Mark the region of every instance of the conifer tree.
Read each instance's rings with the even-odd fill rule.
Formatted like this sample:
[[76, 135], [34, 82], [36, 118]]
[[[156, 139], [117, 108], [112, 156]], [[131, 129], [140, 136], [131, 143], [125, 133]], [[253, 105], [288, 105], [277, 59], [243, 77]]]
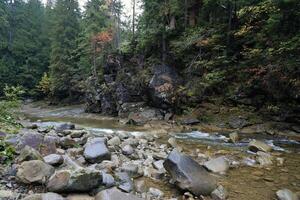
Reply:
[[58, 0], [55, 5], [53, 12], [52, 33], [51, 44], [50, 67], [50, 74], [52, 91], [53, 95], [59, 97], [63, 97], [72, 96], [72, 88], [77, 69], [77, 65], [76, 60], [75, 51], [77, 47], [77, 38], [80, 30], [78, 21], [80, 14], [77, 0]]

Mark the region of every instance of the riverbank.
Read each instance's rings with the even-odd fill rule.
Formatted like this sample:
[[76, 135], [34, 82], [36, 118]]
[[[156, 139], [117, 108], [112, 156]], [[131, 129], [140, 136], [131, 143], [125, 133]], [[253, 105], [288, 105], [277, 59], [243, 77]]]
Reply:
[[[95, 165], [86, 160], [84, 153], [87, 138], [107, 138], [107, 148], [113, 157], [118, 158], [119, 162], [111, 158], [113, 164], [120, 163], [112, 169], [104, 168], [115, 180], [115, 185], [120, 188], [120, 183], [117, 177], [117, 172], [131, 172], [137, 168], [137, 172], [133, 177], [135, 187], [131, 193], [141, 197], [147, 196], [151, 199], [166, 199], [175, 198], [179, 199], [196, 198], [196, 196], [185, 193], [188, 189], [182, 190], [175, 183], [169, 183], [171, 177], [169, 171], [160, 172], [157, 164], [164, 162], [173, 149], [182, 150], [183, 154], [189, 156], [202, 166], [207, 162], [221, 158], [225, 158], [221, 164], [217, 162], [217, 166], [223, 166], [222, 171], [208, 173], [217, 179], [218, 185], [222, 185], [228, 193], [228, 199], [267, 199], [275, 199], [276, 191], [285, 188], [298, 192], [300, 180], [299, 173], [299, 152], [300, 146], [298, 142], [296, 133], [285, 135], [285, 131], [276, 130], [274, 134], [266, 132], [253, 132], [259, 124], [253, 124], [240, 128], [221, 127], [214, 124], [201, 122], [194, 125], [183, 125], [184, 119], [175, 117], [174, 121], [155, 121], [139, 126], [135, 126], [123, 124], [122, 120], [83, 113], [80, 106], [62, 107], [48, 107], [44, 105], [29, 104], [21, 109], [24, 116], [22, 122], [25, 128], [21, 130], [16, 141], [27, 141], [21, 139], [31, 134], [40, 135], [44, 138], [51, 136], [57, 138], [58, 142], [55, 146], [55, 153], [64, 157], [64, 163], [55, 167], [56, 171], [70, 167], [67, 156], [81, 167], [85, 168], [100, 167], [103, 162]], [[1, 188], [25, 196], [31, 193], [46, 192], [47, 187], [43, 185], [37, 186], [33, 183], [28, 186], [15, 181], [16, 174], [12, 175], [11, 179], [4, 172]], [[249, 143], [254, 139], [264, 142], [273, 151], [262, 153], [249, 152]], [[57, 128], [64, 124], [64, 122], [74, 122], [76, 130], [61, 133], [57, 132]], [[123, 149], [129, 141], [134, 151], [134, 156], [126, 155]], [[79, 130], [86, 132], [76, 139], [71, 136]], [[237, 132], [238, 137], [234, 143], [230, 142], [233, 132]], [[144, 185], [146, 189], [142, 191], [137, 191], [137, 183]], [[77, 139], [76, 145], [64, 146], [66, 141], [70, 142]], [[12, 165], [17, 170], [23, 164], [14, 162], [18, 165]], [[95, 197], [95, 192], [90, 191], [86, 193]], [[45, 149], [37, 149], [44, 155]], [[69, 196], [63, 191], [62, 196]], [[30, 118], [31, 122], [23, 121]], [[211, 197], [204, 197], [205, 200]]]

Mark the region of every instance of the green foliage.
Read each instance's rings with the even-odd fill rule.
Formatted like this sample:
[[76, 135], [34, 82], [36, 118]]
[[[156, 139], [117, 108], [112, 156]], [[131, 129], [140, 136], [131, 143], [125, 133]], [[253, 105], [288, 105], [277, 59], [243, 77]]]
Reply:
[[6, 85], [4, 90], [5, 96], [5, 100], [0, 101], [0, 130], [9, 132], [14, 133], [17, 131], [20, 126], [16, 121], [13, 112], [15, 109], [19, 108], [20, 104], [19, 98], [24, 92], [21, 87], [17, 86], [18, 87], [10, 87]]
[[16, 153], [15, 148], [13, 146], [9, 145], [2, 141], [0, 141], [0, 163], [3, 164], [10, 164], [13, 160]]
[[44, 74], [41, 80], [37, 86], [38, 91], [44, 95], [44, 96], [48, 96], [50, 94], [51, 90], [51, 80], [47, 73], [44, 73]]
[[8, 85], [5, 85], [4, 91], [5, 99], [8, 101], [13, 102], [18, 101], [19, 98], [25, 93], [24, 89], [20, 86], [15, 86], [17, 87], [13, 86], [9, 87]]

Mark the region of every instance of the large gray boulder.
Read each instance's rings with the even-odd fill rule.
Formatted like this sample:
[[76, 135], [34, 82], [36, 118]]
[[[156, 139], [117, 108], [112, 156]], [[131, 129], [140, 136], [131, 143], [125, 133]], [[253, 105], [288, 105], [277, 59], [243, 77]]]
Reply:
[[30, 130], [22, 129], [19, 134], [19, 137], [15, 138], [17, 139], [15, 146], [16, 144], [16, 149], [19, 150], [23, 149], [26, 146], [32, 147], [33, 148], [40, 152], [43, 156], [51, 154], [56, 152], [56, 141], [48, 137], [44, 137], [44, 135], [34, 130]]
[[55, 192], [86, 192], [90, 191], [98, 186], [102, 181], [102, 176], [100, 171], [85, 169], [78, 169], [76, 170], [64, 170], [56, 171], [50, 178], [47, 184], [47, 187], [48, 191]]
[[177, 186], [183, 190], [187, 190], [198, 196], [203, 195], [210, 195], [213, 190], [217, 188], [217, 183], [214, 177], [207, 172], [205, 168], [201, 166], [189, 156], [180, 153], [176, 150], [173, 150], [168, 156], [164, 163], [164, 167], [171, 176]]
[[29, 146], [37, 150], [39, 150], [41, 144], [43, 144], [44, 136], [36, 131], [32, 130], [22, 129], [19, 134], [20, 135], [20, 139], [19, 137], [18, 142], [17, 149], [21, 150], [22, 149], [26, 146]]
[[127, 193], [122, 192], [115, 188], [110, 189], [104, 190], [100, 192], [96, 195], [95, 200], [142, 200], [142, 199], [134, 195]]
[[21, 164], [18, 169], [17, 174], [17, 178], [22, 182], [27, 184], [34, 183], [41, 183], [39, 184], [45, 183], [50, 176], [54, 173], [55, 169], [51, 166], [47, 164], [42, 161], [38, 160], [34, 160], [32, 161], [26, 161]]
[[84, 151], [84, 156], [87, 161], [91, 163], [99, 163], [104, 160], [110, 160], [111, 158], [111, 154], [108, 149], [107, 146], [106, 142], [107, 143], [105, 138], [92, 138], [91, 140], [90, 138], [86, 144]]

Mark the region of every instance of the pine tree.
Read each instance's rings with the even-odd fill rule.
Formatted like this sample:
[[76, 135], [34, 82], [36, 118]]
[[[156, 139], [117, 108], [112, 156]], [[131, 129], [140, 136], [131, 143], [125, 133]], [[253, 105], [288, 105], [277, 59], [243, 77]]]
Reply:
[[59, 97], [72, 97], [72, 87], [74, 84], [74, 80], [77, 69], [77, 65], [76, 60], [75, 51], [77, 47], [77, 39], [80, 29], [78, 20], [80, 16], [80, 14], [78, 6], [78, 2], [75, 0], [58, 0], [55, 5], [53, 12], [52, 32], [51, 45], [50, 71], [51, 85], [52, 92], [54, 96]]

